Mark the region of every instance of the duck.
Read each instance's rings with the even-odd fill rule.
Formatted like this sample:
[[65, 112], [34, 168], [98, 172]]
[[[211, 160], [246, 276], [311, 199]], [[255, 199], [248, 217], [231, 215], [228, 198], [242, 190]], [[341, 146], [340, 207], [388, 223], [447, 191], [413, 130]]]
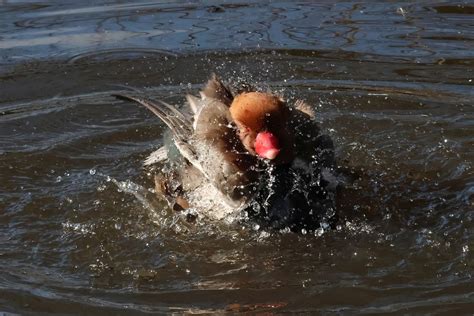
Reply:
[[170, 141], [149, 155], [143, 164], [147, 166], [162, 166], [154, 176], [156, 193], [173, 210], [179, 212], [191, 211], [192, 219], [201, 216], [211, 220], [232, 222], [248, 220], [260, 227], [298, 231], [313, 230], [331, 225], [336, 216], [335, 207], [336, 190], [334, 145], [330, 137], [322, 132], [316, 121], [316, 115], [312, 107], [302, 100], [296, 100], [292, 105], [281, 96], [271, 91], [263, 91], [246, 84], [225, 83], [214, 73], [197, 96], [186, 94], [187, 107], [177, 107], [163, 101], [130, 94], [113, 94], [118, 99], [142, 105], [156, 115], [170, 130]]

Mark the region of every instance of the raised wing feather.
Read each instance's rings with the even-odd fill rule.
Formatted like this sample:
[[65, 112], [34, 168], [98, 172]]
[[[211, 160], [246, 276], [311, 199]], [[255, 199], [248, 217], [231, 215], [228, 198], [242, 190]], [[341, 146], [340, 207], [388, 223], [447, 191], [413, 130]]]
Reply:
[[179, 110], [162, 101], [155, 102], [150, 100], [127, 95], [114, 95], [118, 98], [138, 103], [146, 107], [161, 119], [172, 131], [175, 144], [182, 156], [201, 172], [226, 198], [226, 202], [233, 207], [243, 206], [252, 192], [255, 176], [252, 166], [257, 163], [256, 159], [245, 151], [238, 138], [235, 130], [231, 123], [228, 107], [218, 100], [210, 98], [205, 100], [200, 100], [193, 97], [187, 97], [194, 102], [199, 102], [199, 111], [195, 114], [193, 128], [190, 120]]
[[210, 98], [218, 100], [229, 107], [234, 97], [231, 91], [221, 80], [216, 74], [212, 74], [211, 78], [207, 83], [203, 90], [202, 89], [201, 95], [203, 99]]

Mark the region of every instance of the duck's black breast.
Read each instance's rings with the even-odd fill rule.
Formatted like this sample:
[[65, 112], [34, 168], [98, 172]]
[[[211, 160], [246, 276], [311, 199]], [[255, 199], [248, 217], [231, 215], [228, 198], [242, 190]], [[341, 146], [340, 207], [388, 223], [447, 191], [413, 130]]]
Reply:
[[333, 187], [324, 177], [324, 172], [322, 168], [306, 170], [287, 164], [269, 168], [266, 173], [263, 173], [260, 180], [260, 189], [254, 203], [249, 207], [247, 211], [250, 217], [262, 226], [277, 229], [289, 228], [293, 231], [300, 231], [304, 229], [312, 231], [321, 227], [332, 225], [335, 219], [335, 191]]

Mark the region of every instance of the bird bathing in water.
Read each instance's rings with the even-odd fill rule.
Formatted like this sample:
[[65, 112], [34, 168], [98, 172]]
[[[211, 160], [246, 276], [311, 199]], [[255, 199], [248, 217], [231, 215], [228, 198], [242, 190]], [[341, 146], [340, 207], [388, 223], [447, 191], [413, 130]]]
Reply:
[[115, 94], [117, 98], [138, 103], [146, 107], [163, 121], [171, 132], [171, 141], [151, 154], [144, 165], [165, 165], [155, 176], [156, 193], [163, 200], [175, 211], [195, 210], [196, 215], [213, 220], [231, 222], [244, 217], [261, 225], [278, 229], [288, 228], [292, 230], [314, 230], [331, 222], [335, 217], [335, 193], [336, 189], [334, 148], [332, 140], [320, 131], [313, 109], [301, 99], [290, 105], [282, 97], [270, 92], [263, 92], [245, 85], [239, 86], [225, 84], [217, 75], [213, 75], [198, 96], [186, 95], [188, 106], [183, 110], [160, 100], [155, 101], [141, 95]]

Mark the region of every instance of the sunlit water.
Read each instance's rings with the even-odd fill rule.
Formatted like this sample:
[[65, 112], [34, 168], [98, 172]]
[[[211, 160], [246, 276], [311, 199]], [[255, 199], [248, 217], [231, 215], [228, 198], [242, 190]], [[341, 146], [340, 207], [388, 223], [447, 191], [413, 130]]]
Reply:
[[[467, 2], [399, 2], [363, 4], [330, 1], [321, 3], [257, 2], [197, 5], [178, 2], [121, 4], [109, 2], [97, 5], [0, 2], [0, 180], [0, 312], [21, 313], [138, 314], [152, 312], [168, 313], [241, 311], [347, 313], [472, 313], [474, 294], [472, 287], [474, 218], [474, 51], [473, 6]], [[191, 224], [154, 198], [152, 173], [141, 165], [148, 154], [162, 144], [165, 125], [141, 107], [117, 101], [109, 95], [135, 86], [172, 104], [182, 104], [185, 92], [196, 93], [212, 71], [232, 80], [249, 80], [283, 93], [288, 99], [303, 98], [315, 106], [319, 123], [336, 143], [338, 165], [358, 174], [359, 179], [342, 190], [337, 199], [339, 218], [336, 229], [319, 230], [310, 234], [267, 231], [258, 225], [199, 222]]]

